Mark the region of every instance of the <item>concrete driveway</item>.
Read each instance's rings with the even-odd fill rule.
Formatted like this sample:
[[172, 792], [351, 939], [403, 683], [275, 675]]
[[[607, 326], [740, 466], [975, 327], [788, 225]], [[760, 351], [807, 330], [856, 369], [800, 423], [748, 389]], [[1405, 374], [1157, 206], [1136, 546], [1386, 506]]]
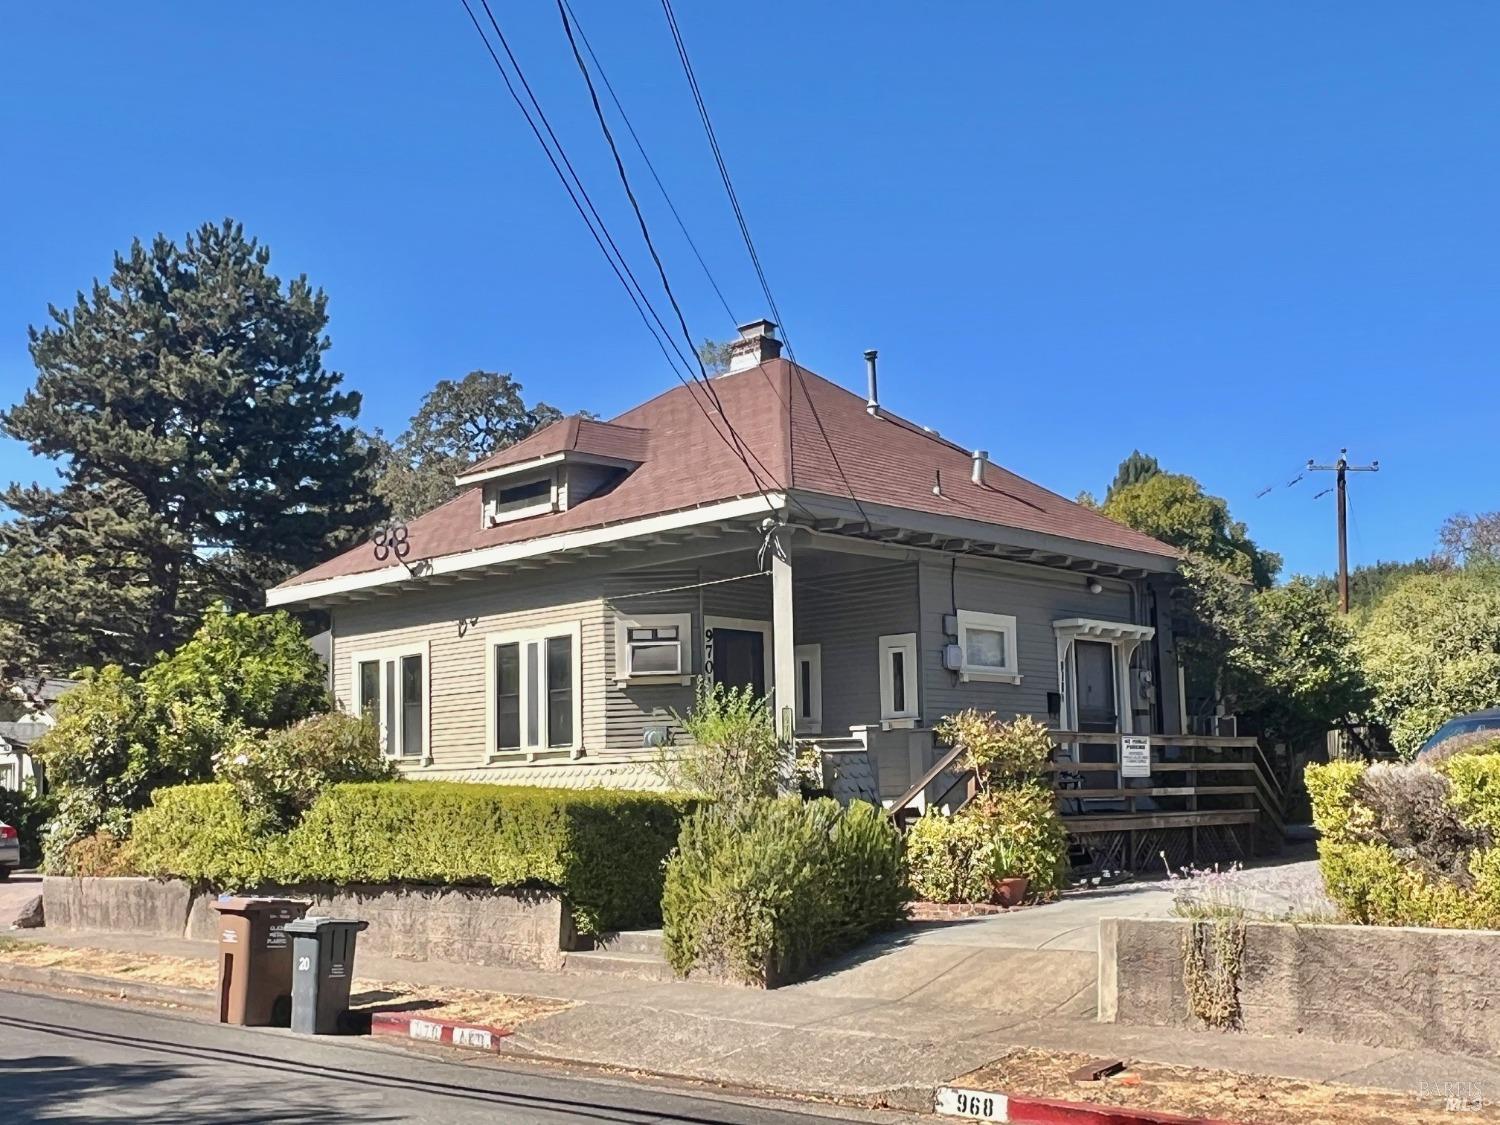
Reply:
[[8, 880], [0, 883], [0, 930], [9, 929], [13, 920], [27, 901], [33, 897], [42, 893], [42, 877], [38, 874], [13, 872]]

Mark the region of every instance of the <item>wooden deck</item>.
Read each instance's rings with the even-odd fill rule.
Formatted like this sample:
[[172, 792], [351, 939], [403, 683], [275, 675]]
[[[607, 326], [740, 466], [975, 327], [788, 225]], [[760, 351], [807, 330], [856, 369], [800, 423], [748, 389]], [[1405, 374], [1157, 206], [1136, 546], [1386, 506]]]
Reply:
[[[1279, 844], [1283, 833], [1283, 795], [1254, 738], [1151, 735], [1151, 777], [1127, 779], [1120, 770], [1121, 734], [1051, 730], [1059, 748], [1049, 766], [1062, 818], [1074, 840], [1075, 867], [1142, 871], [1245, 858]], [[917, 805], [945, 807], [954, 812], [973, 797], [976, 787], [973, 772], [962, 768], [958, 749], [945, 752], [888, 810], [898, 823], [906, 823]]]

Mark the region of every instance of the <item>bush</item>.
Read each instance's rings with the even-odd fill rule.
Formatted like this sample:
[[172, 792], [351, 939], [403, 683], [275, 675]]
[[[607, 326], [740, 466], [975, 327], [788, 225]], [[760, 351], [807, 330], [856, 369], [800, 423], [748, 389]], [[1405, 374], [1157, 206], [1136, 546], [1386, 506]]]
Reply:
[[961, 814], [950, 816], [929, 808], [924, 815], [908, 826], [905, 838], [905, 861], [908, 882], [915, 897], [922, 901], [941, 903], [965, 903], [988, 902], [991, 896], [989, 851], [993, 834], [980, 818]]
[[257, 831], [287, 830], [307, 811], [325, 788], [340, 782], [392, 780], [396, 775], [395, 765], [382, 753], [377, 725], [371, 717], [356, 718], [335, 711], [305, 720], [284, 730], [241, 735], [222, 755], [215, 772], [218, 779], [232, 784]]
[[905, 896], [901, 878], [899, 835], [882, 810], [858, 801], [845, 810], [828, 798], [810, 802], [788, 797], [699, 810], [684, 823], [677, 851], [668, 862], [662, 908], [667, 959], [681, 976], [696, 970], [746, 983], [772, 986], [803, 974], [825, 955], [854, 944], [873, 931], [898, 922]]
[[158, 788], [149, 807], [135, 814], [132, 839], [136, 864], [142, 873], [159, 877], [178, 877], [226, 891], [251, 890], [264, 883], [292, 881], [286, 836], [257, 834], [248, 810], [230, 783], [205, 783]]
[[1029, 880], [1028, 896], [1048, 895], [1064, 886], [1067, 870], [1068, 838], [1066, 828], [1057, 812], [1055, 793], [1037, 781], [1007, 789], [992, 790], [976, 799], [971, 813], [967, 808], [962, 815], [971, 815], [983, 819], [994, 840], [990, 861], [991, 873], [998, 877], [1023, 876]]
[[1040, 777], [1051, 758], [1055, 745], [1046, 727], [1028, 716], [1018, 716], [1008, 723], [1000, 721], [994, 712], [969, 709], [944, 718], [936, 725], [935, 733], [941, 741], [951, 746], [963, 746], [965, 764], [977, 772], [981, 788], [1016, 785]]
[[0, 821], [17, 828], [21, 850], [21, 862], [24, 867], [33, 867], [41, 862], [44, 826], [55, 810], [55, 802], [46, 797], [38, 797], [30, 787], [20, 790], [0, 789]]
[[664, 862], [694, 801], [681, 795], [602, 790], [570, 790], [449, 782], [374, 782], [337, 784], [320, 794], [295, 828], [284, 834], [257, 834], [244, 806], [229, 784], [184, 786], [158, 791], [152, 807], [136, 817], [137, 862], [151, 874], [176, 876], [226, 889], [249, 889], [260, 883], [391, 883], [557, 888], [566, 894], [580, 930], [593, 934], [659, 921]]
[[658, 771], [670, 788], [700, 794], [722, 805], [737, 805], [775, 796], [791, 779], [787, 753], [776, 733], [770, 707], [748, 687], [730, 688], [703, 675], [696, 683], [694, 703], [687, 717], [673, 714], [690, 739], [688, 747], [664, 749], [658, 763]]
[[137, 865], [132, 841], [118, 837], [105, 829], [73, 841], [61, 851], [55, 870], [48, 873], [80, 877], [99, 877], [132, 876], [142, 873]]
[[1319, 839], [1319, 861], [1328, 894], [1350, 920], [1366, 924], [1500, 929], [1500, 849], [1494, 842], [1500, 819], [1500, 755], [1462, 753], [1440, 762], [1436, 770], [1424, 762], [1406, 766], [1370, 766], [1346, 761], [1307, 767], [1307, 782]]

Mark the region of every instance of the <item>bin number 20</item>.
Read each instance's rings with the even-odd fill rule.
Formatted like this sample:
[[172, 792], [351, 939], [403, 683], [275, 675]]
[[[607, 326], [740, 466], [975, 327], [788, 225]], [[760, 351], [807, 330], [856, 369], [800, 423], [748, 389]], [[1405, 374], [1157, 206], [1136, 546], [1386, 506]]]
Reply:
[[304, 972], [309, 971], [311, 966], [310, 957], [306, 956], [298, 957], [297, 968], [298, 972]]

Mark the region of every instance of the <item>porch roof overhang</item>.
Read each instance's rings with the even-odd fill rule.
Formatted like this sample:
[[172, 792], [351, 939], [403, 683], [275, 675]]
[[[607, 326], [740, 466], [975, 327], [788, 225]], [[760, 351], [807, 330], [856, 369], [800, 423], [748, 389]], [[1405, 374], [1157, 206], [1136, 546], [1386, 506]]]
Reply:
[[1155, 628], [1150, 626], [1087, 618], [1073, 617], [1053, 621], [1053, 629], [1060, 638], [1078, 638], [1133, 642], [1137, 643], [1154, 638]]
[[1142, 578], [1152, 574], [1174, 574], [1179, 561], [1174, 556], [1153, 554], [1012, 527], [867, 503], [856, 507], [849, 498], [793, 493], [793, 521], [819, 534], [1024, 563], [1120, 578]]

